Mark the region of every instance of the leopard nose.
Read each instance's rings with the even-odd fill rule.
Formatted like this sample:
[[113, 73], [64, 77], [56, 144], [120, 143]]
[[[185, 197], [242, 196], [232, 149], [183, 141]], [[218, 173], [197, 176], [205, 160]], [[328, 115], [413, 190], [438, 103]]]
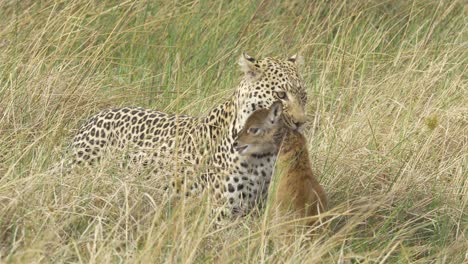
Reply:
[[303, 124], [304, 126], [305, 122], [294, 122], [294, 124], [296, 128], [297, 129], [299, 129]]

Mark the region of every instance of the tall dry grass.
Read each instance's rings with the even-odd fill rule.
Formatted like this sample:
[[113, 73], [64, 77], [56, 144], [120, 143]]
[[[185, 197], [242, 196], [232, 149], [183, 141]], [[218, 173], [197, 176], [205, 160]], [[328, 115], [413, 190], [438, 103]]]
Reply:
[[[404, 0], [390, 1], [268, 1], [27, 1], [0, 1], [0, 176], [0, 263], [62, 262], [104, 263], [109, 262], [187, 262], [395, 263], [461, 263], [467, 261], [467, 149], [467, 5], [462, 1]], [[205, 198], [178, 202], [162, 199], [151, 178], [120, 169], [110, 161], [93, 170], [82, 169], [70, 174], [51, 173], [50, 169], [61, 160], [74, 132], [87, 117], [107, 107], [135, 105], [173, 112], [200, 115], [229, 96], [240, 77], [235, 61], [243, 50], [254, 56], [287, 56], [299, 51], [307, 60], [302, 70], [309, 96], [307, 110], [310, 121], [306, 130], [313, 165], [329, 196], [332, 208], [326, 221], [314, 230], [312, 238], [299, 234], [291, 240], [278, 235], [266, 214], [260, 211], [219, 230], [214, 227]]]

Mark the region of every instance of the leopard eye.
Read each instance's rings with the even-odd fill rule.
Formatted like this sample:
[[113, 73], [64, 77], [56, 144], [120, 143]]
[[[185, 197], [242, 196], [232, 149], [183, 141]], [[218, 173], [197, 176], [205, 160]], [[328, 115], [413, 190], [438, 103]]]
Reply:
[[250, 134], [255, 135], [259, 134], [261, 131], [261, 129], [260, 128], [256, 128], [252, 127], [254, 128], [249, 128], [247, 132]]
[[280, 91], [278, 92], [276, 92], [276, 94], [278, 98], [283, 100], [287, 98], [287, 96], [286, 92]]

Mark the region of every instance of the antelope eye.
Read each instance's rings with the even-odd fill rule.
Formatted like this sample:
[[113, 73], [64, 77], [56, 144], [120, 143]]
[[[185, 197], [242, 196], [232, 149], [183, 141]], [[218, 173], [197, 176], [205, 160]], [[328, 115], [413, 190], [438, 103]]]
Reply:
[[286, 99], [287, 97], [286, 92], [280, 91], [278, 92], [276, 92], [277, 97], [280, 99]]
[[255, 135], [259, 133], [260, 132], [260, 128], [249, 128], [248, 131], [249, 134], [251, 134]]

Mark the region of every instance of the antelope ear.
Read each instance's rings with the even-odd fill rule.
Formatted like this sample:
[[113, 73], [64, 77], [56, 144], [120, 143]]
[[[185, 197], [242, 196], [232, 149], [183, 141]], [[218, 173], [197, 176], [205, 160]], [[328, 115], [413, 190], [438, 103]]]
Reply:
[[301, 56], [297, 54], [294, 54], [294, 55], [288, 58], [288, 62], [289, 61], [293, 63], [296, 64], [297, 67], [302, 67], [304, 63], [304, 58]]
[[261, 76], [262, 72], [256, 65], [255, 67], [256, 61], [256, 59], [250, 56], [245, 53], [243, 53], [240, 58], [238, 63], [242, 72], [243, 72], [246, 77], [247, 78], [253, 81], [257, 79]]
[[281, 117], [283, 109], [282, 103], [278, 101], [275, 101], [271, 106], [269, 110], [268, 119], [268, 120], [271, 124], [275, 124], [278, 123]]

